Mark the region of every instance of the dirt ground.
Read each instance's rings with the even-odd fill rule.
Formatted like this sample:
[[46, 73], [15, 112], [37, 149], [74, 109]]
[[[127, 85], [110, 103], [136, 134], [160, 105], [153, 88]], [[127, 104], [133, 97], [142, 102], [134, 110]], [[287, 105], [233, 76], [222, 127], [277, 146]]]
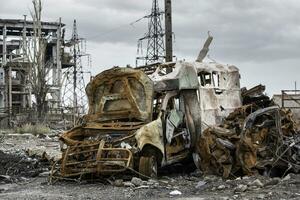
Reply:
[[0, 135], [0, 199], [71, 199], [178, 199], [275, 199], [300, 199], [300, 175], [290, 174], [282, 178], [272, 178], [260, 176], [245, 177], [226, 180], [216, 176], [208, 175], [204, 176], [200, 172], [192, 170], [187, 170], [193, 172], [183, 172], [189, 167], [177, 165], [161, 171], [160, 176], [157, 180], [152, 180], [144, 181], [138, 178], [127, 177], [127, 179], [122, 179], [115, 177], [111, 177], [105, 181], [101, 180], [75, 182], [76, 181], [61, 181], [51, 184], [48, 182], [49, 166], [45, 158], [55, 159], [60, 156], [59, 147], [57, 140], [57, 132], [50, 135], [37, 137], [30, 134], [21, 135], [13, 134]]

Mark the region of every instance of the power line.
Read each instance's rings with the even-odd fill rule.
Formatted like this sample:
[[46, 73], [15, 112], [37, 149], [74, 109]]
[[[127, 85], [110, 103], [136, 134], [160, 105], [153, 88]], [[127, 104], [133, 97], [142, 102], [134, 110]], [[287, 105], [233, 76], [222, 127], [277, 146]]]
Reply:
[[109, 30], [100, 34], [95, 35], [90, 37], [87, 37], [88, 40], [97, 38], [106, 36], [107, 35], [110, 33], [114, 32], [121, 29], [125, 27], [131, 26], [134, 27], [133, 25], [139, 22], [148, 16], [144, 16], [140, 18], [129, 23], [124, 24], [117, 26], [116, 27]]

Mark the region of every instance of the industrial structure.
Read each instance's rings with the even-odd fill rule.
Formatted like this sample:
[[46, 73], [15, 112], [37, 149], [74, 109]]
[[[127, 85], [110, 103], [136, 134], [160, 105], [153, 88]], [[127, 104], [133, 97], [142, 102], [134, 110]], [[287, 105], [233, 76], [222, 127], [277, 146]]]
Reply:
[[[172, 20], [172, 7], [171, 0], [164, 0], [164, 12], [159, 7], [158, 0], [153, 0], [152, 5], [151, 14], [143, 17], [148, 19], [148, 31], [143, 38], [138, 39], [138, 49], [137, 51], [138, 55], [136, 58], [136, 67], [144, 71], [145, 73], [150, 74], [154, 72], [158, 66], [160, 64], [164, 62], [173, 62], [173, 43]], [[143, 41], [146, 41], [147, 45], [146, 50], [146, 54], [144, 54], [143, 47]], [[163, 15], [165, 20], [164, 26], [164, 30], [162, 24]], [[166, 68], [167, 72], [171, 72], [173, 68]]]
[[91, 64], [90, 59], [90, 55], [86, 53], [86, 40], [83, 38], [79, 38], [77, 30], [77, 25], [76, 20], [74, 20], [72, 34], [72, 38], [64, 43], [65, 53], [68, 49], [72, 62], [72, 66], [64, 66], [65, 69], [63, 73], [65, 82], [62, 89], [62, 104], [65, 109], [65, 112], [73, 113], [73, 122], [75, 123], [76, 119], [81, 115], [85, 113], [87, 109], [87, 99], [85, 91], [85, 83], [84, 74], [91, 72], [84, 71], [83, 68], [82, 58], [87, 56], [89, 67]]
[[[23, 20], [13, 19], [0, 19], [0, 107], [0, 122], [1, 126], [8, 125], [13, 125], [14, 120], [22, 121], [36, 121], [36, 100], [34, 99], [31, 76], [33, 71], [32, 56], [34, 47], [32, 43], [34, 39], [34, 21], [28, 21], [25, 15]], [[44, 56], [43, 64], [47, 71], [45, 83], [44, 87], [48, 87], [46, 98], [46, 111], [45, 120], [61, 120], [63, 111], [62, 94], [62, 88], [64, 84], [64, 72], [70, 68], [76, 66], [76, 59], [72, 53], [64, 50], [68, 47], [76, 46], [76, 43], [66, 43], [64, 37], [65, 33], [64, 26], [60, 19], [58, 22], [41, 22], [41, 35], [46, 44], [43, 52]]]
[[295, 87], [295, 90], [283, 90], [282, 89], [281, 94], [275, 94], [273, 95], [273, 99], [275, 103], [283, 108], [285, 108], [290, 109], [293, 113], [294, 118], [295, 118], [298, 123], [298, 127], [300, 128], [300, 90], [297, 90]]
[[[138, 41], [138, 54], [142, 54], [136, 58], [136, 65], [138, 66], [140, 61], [143, 61], [141, 65], [147, 65], [151, 64], [160, 63], [164, 61], [165, 59], [165, 51], [164, 36], [165, 34], [163, 30], [162, 25], [161, 19], [163, 15], [164, 12], [159, 8], [158, 0], [153, 0], [151, 12], [152, 13], [144, 17], [148, 19], [148, 30], [144, 37], [140, 38]], [[146, 53], [147, 54], [143, 55], [143, 41], [146, 41], [147, 44]]]
[[[0, 61], [1, 65], [0, 72], [1, 76], [0, 80], [0, 107], [3, 119], [7, 114], [11, 119], [11, 116], [24, 111], [24, 110], [34, 108], [32, 97], [32, 88], [30, 82], [31, 62], [29, 54], [30, 54], [30, 42], [32, 39], [34, 25], [33, 21], [28, 21], [25, 16], [23, 20], [7, 19], [0, 19], [0, 34], [2, 37], [0, 41], [0, 50], [1, 56]], [[41, 22], [41, 29], [43, 37], [47, 39], [47, 44], [45, 50], [45, 64], [49, 69], [49, 78], [46, 84], [49, 84], [48, 106], [52, 108], [58, 108], [60, 105], [60, 98], [61, 100], [60, 92], [62, 72], [61, 47], [62, 44], [61, 31], [64, 25], [60, 22]]]

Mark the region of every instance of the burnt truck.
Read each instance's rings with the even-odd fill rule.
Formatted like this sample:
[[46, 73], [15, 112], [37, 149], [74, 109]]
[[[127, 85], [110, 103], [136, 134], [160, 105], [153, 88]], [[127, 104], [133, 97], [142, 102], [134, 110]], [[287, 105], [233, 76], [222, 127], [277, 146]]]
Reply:
[[138, 173], [142, 177], [155, 177], [159, 168], [170, 164], [192, 160], [192, 154], [196, 152], [198, 138], [207, 127], [221, 124], [224, 118], [241, 105], [240, 75], [237, 67], [230, 65], [224, 65], [213, 62], [209, 63], [202, 62], [207, 54], [209, 46], [213, 38], [209, 35], [195, 62], [188, 62], [182, 61], [166, 63], [139, 69], [114, 67], [99, 74], [87, 85], [86, 90], [89, 106], [88, 114], [83, 117], [80, 124], [60, 136], [60, 141], [63, 158], [53, 165], [51, 177], [62, 177], [67, 178], [92, 174], [100, 176], [109, 175], [126, 171], [132, 171]]
[[63, 177], [75, 177], [89, 174], [98, 175], [107, 175], [127, 171], [137, 171], [143, 177], [156, 177], [158, 168], [190, 159], [195, 149], [197, 139], [203, 130], [208, 126], [220, 124], [225, 117], [236, 108], [241, 106], [241, 98], [239, 81], [240, 77], [238, 69], [234, 67], [215, 63], [191, 62], [178, 61], [159, 65], [153, 73], [147, 75], [141, 70], [115, 67], [98, 74], [86, 87], [89, 104], [88, 114], [83, 117], [80, 124], [60, 136], [62, 158], [53, 169], [53, 174], [58, 174]]

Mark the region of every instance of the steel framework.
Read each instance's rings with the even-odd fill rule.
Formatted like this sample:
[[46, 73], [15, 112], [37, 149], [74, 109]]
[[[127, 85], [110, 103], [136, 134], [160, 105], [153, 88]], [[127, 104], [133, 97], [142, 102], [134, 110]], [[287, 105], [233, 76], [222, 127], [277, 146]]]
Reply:
[[62, 101], [64, 105], [65, 109], [69, 109], [74, 116], [74, 120], [81, 115], [86, 113], [87, 109], [87, 99], [85, 93], [85, 84], [84, 75], [85, 71], [83, 71], [82, 60], [82, 56], [89, 56], [89, 54], [86, 54], [84, 46], [85, 42], [84, 38], [79, 38], [78, 36], [76, 20], [74, 20], [72, 37], [65, 45], [69, 47], [73, 65], [67, 68], [64, 72], [64, 80]]
[[[146, 65], [155, 63], [159, 63], [163, 62], [165, 58], [165, 54], [164, 39], [165, 34], [162, 27], [161, 19], [163, 15], [164, 12], [160, 10], [158, 3], [158, 0], [153, 0], [151, 14], [144, 17], [149, 19], [148, 20], [148, 32], [146, 33], [144, 37], [143, 37], [138, 40], [138, 52], [137, 52], [139, 56], [136, 59], [136, 66], [139, 66], [139, 61], [143, 61], [145, 62], [141, 65]], [[147, 46], [146, 55], [143, 55], [143, 49], [142, 45], [144, 40], [147, 40]]]

